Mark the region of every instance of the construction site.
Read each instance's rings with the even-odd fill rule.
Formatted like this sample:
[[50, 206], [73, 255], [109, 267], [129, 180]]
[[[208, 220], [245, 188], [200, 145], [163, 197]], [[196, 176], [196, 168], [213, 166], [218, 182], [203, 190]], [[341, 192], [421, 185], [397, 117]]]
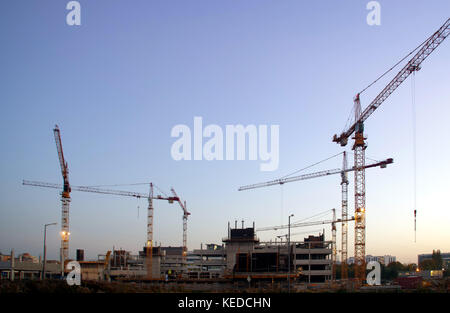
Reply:
[[[441, 283], [448, 293], [450, 286], [442, 276], [446, 269], [438, 273], [424, 273], [418, 267], [402, 279], [384, 280], [372, 283], [367, 276], [371, 269], [368, 265], [372, 258], [365, 253], [371, 242], [366, 242], [366, 207], [370, 210], [371, 204], [366, 202], [366, 171], [382, 171], [381, 175], [389, 178], [389, 168], [396, 166], [396, 160], [389, 154], [382, 160], [370, 160], [366, 158], [367, 142], [365, 123], [373, 114], [395, 91], [403, 83], [429, 62], [433, 62], [432, 55], [450, 34], [450, 18], [444, 24], [401, 60], [355, 96], [353, 100], [353, 115], [350, 124], [342, 133], [330, 134], [330, 141], [322, 145], [338, 144], [343, 150], [348, 145], [352, 151], [354, 164], [349, 164], [349, 152], [345, 150], [329, 158], [338, 158], [343, 167], [326, 170], [291, 175], [259, 183], [241, 186], [235, 191], [241, 195], [249, 190], [278, 186], [290, 183], [305, 184], [309, 181], [332, 175], [340, 178], [338, 187], [341, 195], [341, 201], [324, 213], [312, 212], [313, 216], [302, 221], [291, 222], [291, 214], [286, 224], [261, 225], [256, 216], [251, 220], [233, 220], [223, 221], [223, 229], [216, 229], [223, 237], [221, 242], [208, 242], [208, 234], [203, 234], [206, 242], [195, 248], [189, 244], [189, 218], [196, 215], [196, 208], [188, 205], [191, 199], [184, 199], [182, 190], [171, 188], [167, 193], [154, 182], [147, 182], [148, 193], [91, 186], [88, 181], [83, 185], [72, 185], [69, 180], [69, 163], [71, 156], [63, 153], [62, 127], [55, 125], [53, 132], [62, 179], [62, 183], [22, 180], [25, 194], [28, 188], [60, 190], [61, 218], [57, 226], [61, 237], [58, 261], [47, 261], [45, 246], [43, 260], [28, 262], [21, 257], [17, 259], [13, 251], [7, 256], [3, 255], [0, 264], [1, 279], [5, 281], [32, 280], [62, 280], [72, 272], [72, 261], [77, 261], [80, 267], [81, 283], [92, 281], [106, 283], [138, 284], [148, 286], [165, 286], [165, 291], [174, 288], [195, 291], [214, 291], [263, 290], [284, 292], [321, 291], [344, 291], [352, 292], [378, 290], [398, 292], [404, 289], [414, 290], [428, 286], [435, 287]], [[70, 245], [70, 203], [80, 192], [146, 200], [146, 238], [142, 238], [142, 248], [137, 255], [124, 249], [107, 249], [94, 260], [85, 258], [85, 251], [82, 247], [75, 249]], [[154, 213], [161, 201], [173, 205], [182, 219], [182, 236], [177, 247], [154, 241]], [[372, 99], [363, 106], [361, 95], [373, 84], [396, 68], [401, 62], [405, 63], [385, 87]], [[260, 240], [260, 234], [281, 230], [283, 234], [268, 240]], [[386, 267], [391, 263], [395, 263], [395, 257], [386, 256], [381, 263]], [[302, 231], [302, 227], [316, 226], [322, 229], [316, 231]], [[354, 194], [349, 194], [349, 184], [353, 184]], [[353, 197], [354, 208], [349, 206], [349, 197]], [[354, 247], [354, 254], [349, 255], [349, 246]], [[354, 241], [349, 243], [349, 233], [354, 237]], [[295, 234], [303, 239], [291, 239]], [[417, 211], [416, 206], [413, 211], [416, 219]], [[170, 223], [159, 219], [157, 223]], [[384, 110], [389, 111], [390, 102]], [[332, 217], [318, 219], [326, 215]]]

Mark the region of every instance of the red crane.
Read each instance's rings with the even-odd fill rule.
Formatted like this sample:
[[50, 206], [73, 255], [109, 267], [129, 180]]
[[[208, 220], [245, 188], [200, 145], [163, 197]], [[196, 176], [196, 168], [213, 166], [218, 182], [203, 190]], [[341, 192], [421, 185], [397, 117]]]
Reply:
[[183, 211], [183, 266], [187, 265], [186, 264], [187, 250], [187, 221], [188, 217], [191, 213], [187, 212], [186, 201], [182, 202], [175, 191], [174, 188], [171, 188], [171, 191], [174, 196], [177, 200], [179, 204]]

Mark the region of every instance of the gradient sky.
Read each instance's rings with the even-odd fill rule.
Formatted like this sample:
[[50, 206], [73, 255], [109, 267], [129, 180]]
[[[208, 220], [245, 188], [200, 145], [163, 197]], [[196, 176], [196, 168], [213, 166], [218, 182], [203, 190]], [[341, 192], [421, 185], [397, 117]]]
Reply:
[[[191, 214], [188, 225], [188, 248], [199, 248], [201, 243], [220, 243], [227, 233], [227, 222], [244, 219], [249, 226], [254, 220], [257, 227], [286, 223], [288, 214], [294, 213], [297, 220], [340, 206], [340, 175], [243, 192], [236, 191], [239, 186], [277, 178], [342, 151], [341, 147], [331, 142], [332, 135], [342, 130], [352, 108], [354, 95], [437, 30], [450, 15], [450, 1], [381, 1], [381, 26], [367, 26], [367, 1], [172, 0], [96, 1], [82, 0], [82, 26], [72, 28], [66, 24], [66, 1], [4, 0], [0, 9], [1, 67], [0, 84], [0, 141], [2, 145], [0, 160], [0, 251], [6, 255], [13, 247], [17, 253], [28, 252], [38, 256], [42, 251], [43, 223], [58, 222], [48, 233], [48, 258], [59, 258], [60, 201], [58, 190], [21, 186], [22, 179], [62, 183], [52, 129], [57, 123], [60, 127], [72, 185], [99, 185], [153, 182], [168, 192], [172, 185], [187, 202]], [[392, 254], [403, 262], [417, 262], [417, 254], [439, 249], [450, 252], [450, 212], [448, 202], [450, 111], [450, 46], [448, 38], [423, 64], [416, 76], [417, 138], [417, 242], [414, 243], [411, 79], [407, 80], [366, 122], [368, 141], [367, 156], [374, 159], [394, 158], [395, 164], [383, 170], [371, 169], [366, 172], [367, 213], [367, 254], [377, 255]], [[280, 124], [280, 166], [276, 172], [259, 172], [259, 161], [173, 161], [170, 154], [172, 127], [178, 124], [193, 126], [193, 116], [202, 116], [204, 125], [251, 124]], [[76, 248], [84, 248], [86, 256], [92, 259], [114, 246], [137, 252], [146, 241], [146, 201], [108, 195], [88, 194], [73, 191], [70, 213], [70, 256], [74, 257]], [[155, 202], [154, 238], [159, 244], [176, 246], [182, 244], [182, 211], [178, 205]], [[362, 107], [366, 106], [396, 73], [398, 69], [361, 95]], [[341, 158], [335, 158], [312, 170], [340, 168]], [[353, 211], [353, 175], [350, 175], [349, 212]], [[147, 186], [130, 186], [119, 189], [147, 192]], [[350, 223], [349, 256], [353, 255], [353, 227]], [[274, 233], [261, 233], [260, 238], [266, 240], [273, 238]], [[330, 227], [326, 225], [326, 237], [330, 240]]]

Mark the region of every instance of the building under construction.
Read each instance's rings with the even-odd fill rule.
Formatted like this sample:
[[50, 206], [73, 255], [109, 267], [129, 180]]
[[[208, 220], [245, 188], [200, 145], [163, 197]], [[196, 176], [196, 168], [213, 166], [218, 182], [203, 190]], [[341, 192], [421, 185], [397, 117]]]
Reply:
[[137, 256], [123, 250], [114, 250], [108, 260], [102, 256], [98, 257], [105, 263], [104, 269], [109, 275], [99, 275], [99, 277], [107, 277], [113, 280], [144, 280], [151, 279], [157, 281], [172, 280], [193, 281], [203, 281], [220, 280], [224, 281], [249, 280], [264, 280], [268, 281], [285, 280], [290, 277], [292, 281], [305, 282], [326, 282], [332, 278], [332, 241], [326, 241], [323, 233], [316, 236], [311, 235], [302, 241], [284, 242], [280, 241], [262, 242], [258, 239], [254, 226], [246, 228], [228, 227], [228, 234], [221, 245], [215, 244], [208, 244], [204, 247], [189, 252], [185, 262], [183, 256], [183, 247], [153, 247], [151, 258], [151, 265], [146, 261], [150, 256], [145, 247]]
[[298, 281], [313, 282], [324, 282], [331, 279], [332, 271], [332, 262], [331, 258], [332, 250], [332, 241], [326, 241], [323, 234], [316, 236], [310, 236], [301, 242], [295, 241], [289, 243], [280, 241], [276, 242], [260, 242], [256, 235], [254, 226], [249, 228], [229, 228], [228, 237], [223, 240], [226, 245], [226, 268], [224, 272], [224, 277], [234, 279], [256, 279], [269, 280], [281, 279], [286, 280], [289, 276]]

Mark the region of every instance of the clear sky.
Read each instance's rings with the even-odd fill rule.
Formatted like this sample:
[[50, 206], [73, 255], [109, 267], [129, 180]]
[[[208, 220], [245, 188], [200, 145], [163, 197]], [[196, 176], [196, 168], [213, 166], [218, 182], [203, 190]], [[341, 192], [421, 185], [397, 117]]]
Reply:
[[[200, 243], [220, 243], [227, 233], [227, 222], [244, 219], [249, 226], [254, 220], [257, 227], [286, 223], [288, 214], [294, 213], [297, 220], [340, 206], [339, 175], [238, 193], [238, 186], [277, 178], [342, 151], [341, 147], [331, 142], [332, 135], [343, 129], [352, 108], [354, 95], [438, 29], [450, 15], [449, 0], [415, 1], [381, 1], [381, 26], [369, 26], [366, 22], [368, 1], [170, 0], [99, 1], [81, 0], [81, 26], [67, 26], [67, 1], [7, 0], [0, 7], [1, 68], [0, 83], [0, 141], [2, 146], [0, 160], [0, 251], [6, 255], [13, 247], [17, 253], [28, 252], [38, 256], [42, 250], [43, 223], [58, 222], [48, 233], [48, 253], [50, 258], [58, 258], [61, 208], [58, 190], [21, 186], [22, 179], [62, 183], [52, 129], [59, 124], [72, 185], [99, 185], [153, 182], [168, 192], [172, 185], [186, 202], [191, 213], [188, 225], [188, 248], [199, 248]], [[417, 254], [439, 249], [450, 252], [450, 213], [448, 199], [450, 112], [450, 43], [448, 38], [423, 64], [416, 76], [417, 138], [417, 243], [413, 242], [413, 133], [410, 78], [368, 120], [365, 127], [368, 140], [367, 156], [378, 160], [393, 156], [396, 163], [384, 170], [372, 169], [366, 173], [367, 212], [367, 254], [377, 255], [392, 254], [403, 262], [417, 262]], [[259, 161], [173, 161], [169, 150], [175, 139], [170, 136], [171, 128], [180, 123], [193, 127], [193, 116], [202, 116], [204, 124], [280, 125], [280, 165], [275, 172], [259, 172]], [[86, 194], [73, 191], [70, 213], [70, 256], [74, 257], [76, 248], [84, 248], [87, 256], [92, 259], [114, 246], [137, 252], [146, 241], [146, 201], [106, 195]], [[182, 245], [182, 211], [178, 205], [155, 202], [155, 240], [163, 245]], [[363, 106], [367, 105], [395, 74], [397, 70], [360, 96]], [[341, 167], [341, 158], [335, 158], [311, 170]], [[350, 175], [349, 212], [353, 211], [353, 175]], [[353, 256], [353, 224], [350, 224], [349, 256]], [[147, 192], [147, 186], [129, 186], [120, 189]], [[259, 238], [269, 240], [275, 234], [263, 233]], [[330, 240], [330, 226], [326, 225], [326, 237]]]

